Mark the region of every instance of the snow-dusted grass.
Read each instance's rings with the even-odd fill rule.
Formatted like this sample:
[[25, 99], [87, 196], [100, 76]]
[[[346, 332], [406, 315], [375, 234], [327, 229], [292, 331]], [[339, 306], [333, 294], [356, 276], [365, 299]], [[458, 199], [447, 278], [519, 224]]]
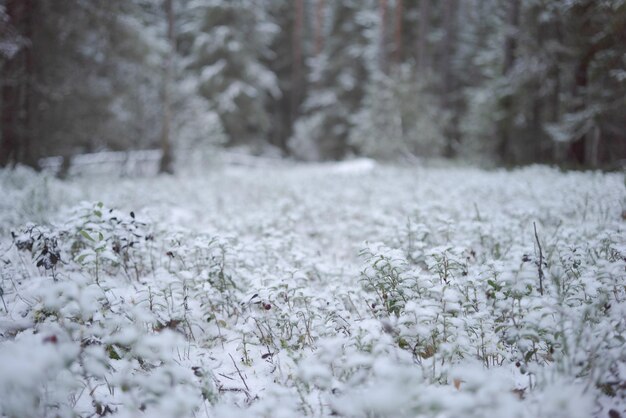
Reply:
[[626, 253], [624, 176], [620, 174], [566, 173], [543, 167], [487, 172], [470, 168], [397, 168], [363, 162], [268, 168], [218, 168], [197, 176], [128, 180], [77, 179], [65, 184], [24, 170], [1, 173], [0, 252], [0, 415], [14, 417], [109, 415], [133, 417], [223, 416], [470, 417], [584, 417], [626, 413]]

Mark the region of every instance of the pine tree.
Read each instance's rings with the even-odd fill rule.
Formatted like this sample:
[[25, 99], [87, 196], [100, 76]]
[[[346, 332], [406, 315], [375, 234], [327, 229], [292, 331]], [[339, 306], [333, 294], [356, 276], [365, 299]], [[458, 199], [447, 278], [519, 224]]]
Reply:
[[348, 151], [348, 137], [351, 126], [350, 119], [360, 106], [364, 93], [363, 83], [367, 78], [367, 51], [369, 45], [366, 31], [376, 22], [371, 8], [364, 7], [364, 2], [355, 0], [325, 3], [328, 31], [320, 54], [309, 60], [309, 93], [302, 106], [303, 115], [295, 121], [294, 133], [289, 142], [290, 151], [298, 157], [305, 159], [338, 159], [344, 157]]
[[275, 74], [263, 64], [263, 59], [270, 56], [271, 52], [268, 47], [278, 28], [266, 19], [265, 10], [262, 6], [251, 0], [217, 1], [190, 1], [186, 6], [181, 31], [182, 42], [185, 44], [183, 52], [186, 71], [198, 74], [198, 86], [200, 94], [208, 100], [219, 115], [230, 145], [249, 145], [259, 151], [269, 134], [271, 117], [267, 106], [271, 97], [279, 97], [281, 93]]

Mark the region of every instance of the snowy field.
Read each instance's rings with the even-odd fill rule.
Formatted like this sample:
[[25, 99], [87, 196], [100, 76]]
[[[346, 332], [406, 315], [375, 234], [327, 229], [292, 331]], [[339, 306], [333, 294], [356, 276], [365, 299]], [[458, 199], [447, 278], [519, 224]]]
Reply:
[[362, 160], [346, 163], [264, 168], [218, 167], [201, 174], [138, 179], [86, 178], [62, 182], [22, 169], [0, 172], [0, 416], [13, 417], [268, 417], [329, 416], [352, 417], [626, 417], [626, 192], [623, 174], [562, 172], [544, 167], [489, 172], [471, 168], [423, 168], [389, 167]]

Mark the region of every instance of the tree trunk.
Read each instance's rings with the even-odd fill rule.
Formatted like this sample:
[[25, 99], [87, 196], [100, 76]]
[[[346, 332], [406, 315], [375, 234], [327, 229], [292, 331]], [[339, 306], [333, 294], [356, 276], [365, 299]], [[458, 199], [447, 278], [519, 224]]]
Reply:
[[507, 34], [505, 38], [504, 53], [503, 74], [507, 74], [512, 68], [515, 62], [517, 46], [517, 34], [519, 26], [520, 10], [520, 0], [511, 0], [509, 4], [509, 8], [507, 22]]
[[325, 1], [323, 0], [317, 0], [316, 8], [315, 25], [315, 53], [317, 57], [320, 54], [323, 48], [324, 43], [323, 28], [324, 21]]
[[417, 44], [417, 68], [420, 74], [429, 70], [431, 66], [428, 42], [428, 38], [430, 31], [431, 7], [431, 0], [420, 0], [419, 9], [419, 22]]
[[595, 125], [590, 132], [585, 135], [585, 163], [587, 167], [597, 168], [599, 164], [599, 153], [601, 137], [601, 131], [599, 126]]
[[18, 154], [19, 161], [33, 167], [38, 168], [38, 163], [34, 159], [32, 147], [33, 133], [33, 115], [34, 117], [33, 106], [34, 76], [33, 47], [32, 42], [34, 38], [34, 19], [33, 0], [24, 0], [24, 7], [26, 8], [25, 19], [25, 37], [31, 42], [24, 51], [25, 57], [25, 71], [24, 98], [24, 115], [23, 124], [24, 128], [23, 141], [19, 156]]
[[[542, 92], [542, 80], [534, 80], [529, 87], [538, 93], [532, 94], [532, 103], [531, 107], [532, 117], [528, 139], [528, 145], [530, 146], [525, 149], [524, 162], [539, 162], [544, 163], [549, 160], [551, 148], [550, 140], [546, 136], [544, 129], [544, 121], [546, 97]], [[540, 17], [541, 9], [538, 7], [534, 7], [529, 17], [533, 24], [526, 23], [527, 30], [532, 31], [538, 50], [543, 51], [545, 48], [544, 41], [548, 35], [545, 25], [541, 21]]]
[[379, 69], [382, 73], [387, 74], [388, 70], [387, 48], [387, 27], [386, 23], [387, 17], [387, 0], [379, 0], [379, 22], [380, 26], [379, 43]]
[[444, 156], [450, 158], [454, 156], [455, 150], [455, 146], [458, 141], [458, 111], [455, 98], [456, 88], [452, 62], [457, 41], [457, 29], [456, 25], [457, 13], [456, 13], [458, 5], [456, 0], [444, 0], [443, 23], [445, 32], [443, 46], [441, 68], [441, 72], [443, 75], [443, 99], [444, 107], [447, 111], [451, 112], [452, 118], [446, 129], [446, 146], [444, 150]]
[[159, 168], [159, 172], [173, 174], [173, 161], [170, 136], [171, 130], [171, 108], [170, 87], [172, 76], [173, 57], [175, 50], [174, 21], [173, 0], [164, 0], [164, 6], [167, 22], [167, 39], [169, 43], [169, 50], [166, 57], [164, 74], [162, 100], [163, 110], [163, 122], [161, 140], [162, 155]]
[[19, 150], [20, 142], [19, 127], [20, 101], [18, 75], [20, 71], [19, 53], [15, 56], [7, 61], [2, 68], [2, 106], [0, 156], [0, 166], [4, 167], [16, 161]]
[[0, 163], [2, 167], [20, 162], [34, 165], [30, 158], [31, 112], [31, 103], [33, 67], [32, 60], [32, 21], [33, 5], [32, 0], [8, 0], [4, 9], [9, 19], [9, 24], [16, 31], [17, 42], [21, 43], [20, 48], [13, 56], [8, 58], [2, 67], [1, 88], [2, 99], [0, 137]]
[[[621, 18], [607, 24], [608, 30], [603, 32], [601, 37], [593, 36], [595, 32], [589, 32], [590, 26], [590, 16], [594, 11], [594, 2], [590, 1], [573, 8], [573, 12], [579, 22], [578, 32], [587, 39], [593, 40], [583, 50], [578, 62], [575, 73], [574, 97], [579, 99], [577, 111], [584, 111], [589, 105], [590, 68], [595, 59], [601, 52], [614, 47], [615, 43], [622, 41], [626, 32], [626, 19]], [[594, 124], [593, 128], [584, 133], [581, 137], [572, 143], [570, 147], [570, 155], [574, 156], [577, 161], [591, 167], [597, 167], [599, 160], [599, 150], [601, 142], [601, 130]]]
[[[505, 78], [509, 75], [515, 63], [517, 46], [517, 32], [519, 27], [520, 5], [520, 0], [511, 0], [509, 4], [509, 8], [507, 20], [507, 34], [505, 38], [503, 55], [504, 55], [502, 74]], [[512, 112], [513, 99], [510, 94], [502, 99], [501, 105], [504, 115], [503, 119], [499, 122], [498, 131], [499, 140], [498, 153], [502, 162], [506, 164], [511, 162], [510, 147], [510, 129], [513, 118], [511, 114]]]
[[402, 23], [403, 13], [403, 0], [396, 0], [395, 12], [394, 19], [394, 57], [394, 66], [398, 67], [402, 61], [402, 45], [403, 27]]
[[[556, 59], [552, 66], [550, 74], [553, 81], [553, 87], [550, 99], [550, 121], [555, 124], [559, 122], [561, 117], [561, 105], [560, 101], [561, 89], [561, 71], [559, 67], [560, 55], [557, 55]], [[566, 143], [560, 142], [552, 141], [552, 158], [555, 163], [562, 163], [565, 161], [567, 146], [566, 148]], [[553, 24], [554, 34], [554, 39], [559, 45], [562, 44], [562, 37], [560, 16], [558, 16], [554, 25]]]
[[[597, 157], [600, 138], [599, 130], [594, 126], [593, 130], [583, 133], [581, 137], [574, 141], [579, 143], [578, 147], [572, 147], [572, 153], [576, 162], [594, 168], [597, 164]], [[591, 50], [580, 60], [575, 73], [574, 97], [578, 97], [579, 101], [578, 107], [580, 111], [584, 111], [588, 105], [589, 66], [596, 52]]]
[[295, 15], [292, 39], [293, 53], [293, 61], [291, 95], [291, 101], [290, 108], [292, 121], [296, 119], [297, 115], [297, 111], [300, 101], [302, 90], [302, 83], [303, 79], [302, 74], [302, 42], [304, 13], [304, 0], [295, 0]]

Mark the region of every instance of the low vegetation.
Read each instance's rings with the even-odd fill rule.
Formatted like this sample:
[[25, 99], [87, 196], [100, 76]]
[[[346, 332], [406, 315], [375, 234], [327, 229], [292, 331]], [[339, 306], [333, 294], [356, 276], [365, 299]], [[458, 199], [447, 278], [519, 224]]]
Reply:
[[626, 399], [626, 240], [624, 214], [626, 196], [623, 174], [561, 172], [543, 167], [487, 172], [470, 168], [400, 168], [347, 162], [304, 167], [222, 168], [185, 178], [165, 177], [117, 181], [104, 186], [96, 179], [78, 179], [63, 183], [26, 170], [0, 172], [0, 191], [5, 197], [0, 215], [0, 417], [258, 416], [431, 417], [625, 417]]

